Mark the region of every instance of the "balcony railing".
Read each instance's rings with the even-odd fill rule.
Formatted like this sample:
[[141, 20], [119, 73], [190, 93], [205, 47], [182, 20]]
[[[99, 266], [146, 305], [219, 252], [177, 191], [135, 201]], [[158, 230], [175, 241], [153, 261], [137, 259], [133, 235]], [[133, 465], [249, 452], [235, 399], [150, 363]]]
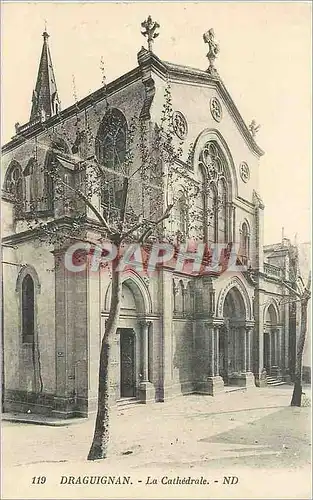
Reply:
[[269, 276], [272, 276], [277, 278], [281, 278], [282, 276], [282, 269], [279, 267], [268, 263], [264, 263], [264, 273]]

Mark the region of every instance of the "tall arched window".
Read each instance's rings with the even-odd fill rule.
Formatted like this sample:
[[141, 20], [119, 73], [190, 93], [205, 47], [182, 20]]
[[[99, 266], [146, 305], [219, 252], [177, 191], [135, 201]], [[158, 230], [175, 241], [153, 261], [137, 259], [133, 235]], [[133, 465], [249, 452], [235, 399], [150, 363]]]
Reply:
[[218, 234], [218, 243], [225, 243], [227, 240], [227, 195], [226, 184], [225, 179], [221, 178], [218, 183], [218, 202], [217, 206]]
[[15, 161], [12, 161], [8, 168], [5, 178], [4, 185], [4, 190], [6, 194], [8, 194], [14, 203], [15, 209], [15, 216], [22, 211], [24, 202], [23, 176], [21, 167], [19, 163]]
[[34, 327], [35, 313], [34, 309], [35, 305], [34, 296], [34, 283], [32, 278], [28, 273], [24, 278], [22, 284], [22, 343], [34, 343]]
[[186, 198], [184, 194], [180, 191], [178, 194], [178, 198], [172, 210], [173, 230], [177, 235], [179, 240], [184, 240], [188, 235], [188, 208]]
[[22, 170], [20, 165], [17, 161], [12, 161], [8, 169], [5, 180], [4, 187], [5, 192], [13, 196], [15, 201], [21, 201], [23, 198], [23, 189]]
[[34, 207], [33, 207], [35, 199], [34, 186], [34, 170], [35, 162], [36, 162], [35, 158], [30, 158], [25, 168], [23, 173], [25, 185], [25, 211], [27, 212], [31, 211]]
[[227, 242], [227, 228], [228, 224], [227, 215], [227, 203], [229, 196], [230, 187], [229, 180], [227, 176], [227, 163], [224, 155], [218, 144], [214, 141], [208, 141], [200, 152], [199, 159], [199, 166], [204, 176], [204, 184], [205, 188], [204, 201], [204, 206], [205, 218], [204, 223], [207, 227], [208, 241], [211, 243], [221, 242], [222, 243]]
[[46, 155], [44, 171], [44, 179], [43, 194], [43, 198], [41, 204], [44, 210], [52, 211], [54, 207], [54, 184], [53, 173], [56, 167], [56, 161], [54, 153], [50, 150]]
[[240, 241], [240, 257], [243, 264], [246, 265], [248, 264], [249, 256], [249, 252], [250, 240], [249, 242], [250, 237], [248, 224], [244, 221], [241, 228]]
[[216, 216], [217, 208], [217, 195], [216, 186], [212, 182], [208, 191], [207, 198], [207, 212], [208, 234], [208, 240], [211, 244], [217, 242], [217, 220]]
[[123, 177], [117, 174], [123, 172], [123, 165], [125, 160], [127, 145], [127, 124], [126, 119], [122, 112], [117, 109], [110, 109], [106, 114], [99, 128], [97, 135], [95, 144], [96, 150], [96, 155], [99, 163], [107, 168], [112, 170], [112, 173], [106, 171], [105, 176], [102, 180], [101, 193], [101, 203], [108, 218], [115, 217], [118, 213], [122, 206], [123, 182]]
[[99, 128], [96, 139], [96, 155], [99, 163], [114, 170], [120, 169], [124, 162], [126, 153], [127, 127], [126, 119], [122, 112], [117, 109], [111, 109], [106, 114]]

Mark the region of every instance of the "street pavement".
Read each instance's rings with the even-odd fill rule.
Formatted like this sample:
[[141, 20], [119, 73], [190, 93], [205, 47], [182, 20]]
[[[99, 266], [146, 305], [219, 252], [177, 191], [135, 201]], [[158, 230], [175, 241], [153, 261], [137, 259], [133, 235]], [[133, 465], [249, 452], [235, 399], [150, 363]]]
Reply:
[[[111, 413], [111, 437], [108, 458], [102, 461], [87, 462], [86, 458], [92, 438], [94, 419], [60, 427], [8, 422], [2, 422], [3, 500], [12, 498], [41, 498], [121, 498], [141, 497], [146, 498], [265, 498], [297, 498], [311, 498], [311, 452], [310, 407], [290, 407], [292, 386], [285, 385], [278, 387], [235, 391], [214, 397], [197, 395], [182, 396], [162, 403], [143, 405], [134, 405], [126, 409], [114, 408]], [[126, 487], [125, 491], [116, 486], [105, 486], [105, 495], [99, 486], [59, 486], [61, 476], [99, 474], [130, 475], [134, 484]], [[210, 477], [210, 486], [161, 485], [161, 477], [169, 477]], [[32, 484], [32, 478], [45, 475], [47, 484], [37, 486]], [[238, 477], [236, 485], [225, 484], [225, 477]], [[310, 401], [310, 389], [306, 388], [306, 401]], [[157, 483], [147, 485], [154, 477]], [[11, 478], [20, 478], [18, 482]]]

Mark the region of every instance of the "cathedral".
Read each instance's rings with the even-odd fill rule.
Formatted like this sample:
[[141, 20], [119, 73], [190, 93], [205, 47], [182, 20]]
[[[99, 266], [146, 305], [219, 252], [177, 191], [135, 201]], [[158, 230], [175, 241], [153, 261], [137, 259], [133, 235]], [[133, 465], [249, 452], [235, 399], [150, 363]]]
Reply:
[[[135, 269], [128, 269], [122, 275], [122, 304], [111, 354], [111, 396], [114, 403], [157, 403], [183, 394], [198, 393], [210, 396], [237, 388], [256, 389], [269, 383], [282, 383], [293, 381], [297, 333], [299, 329], [299, 304], [292, 300], [292, 290], [296, 285], [298, 266], [297, 248], [286, 237], [276, 244], [263, 246], [263, 228], [265, 209], [258, 187], [259, 168], [263, 152], [256, 141], [257, 126], [255, 122], [247, 126], [215, 67], [219, 49], [212, 29], [205, 33], [204, 40], [208, 47], [208, 69], [199, 69], [162, 61], [152, 50], [157, 25], [150, 18], [143, 24], [149, 45], [137, 53], [137, 67], [65, 109], [61, 108], [49, 45], [49, 35], [45, 30], [37, 78], [31, 101], [29, 122], [15, 125], [15, 135], [2, 149], [3, 331], [3, 409], [7, 412], [29, 412], [64, 418], [91, 415], [96, 410], [100, 345], [109, 311], [111, 287], [109, 273], [84, 271], [75, 274], [57, 263], [64, 257], [61, 246], [43, 242], [38, 228], [43, 221], [54, 221], [57, 228], [71, 223], [73, 211], [58, 195], [49, 171], [55, 164], [69, 190], [82, 189], [86, 165], [92, 157], [110, 173], [126, 160], [126, 140], [132, 127], [133, 117], [138, 113], [149, 131], [162, 121], [164, 98], [170, 87], [172, 130], [182, 152], [178, 161], [182, 177], [175, 181], [176, 202], [162, 229], [170, 227], [186, 238], [194, 238], [192, 231], [197, 231], [197, 238], [207, 244], [238, 243], [240, 268], [217, 274], [195, 275], [165, 266], [154, 276], [144, 276]], [[119, 207], [120, 181], [111, 183], [111, 189], [93, 197], [93, 205], [111, 216]], [[186, 188], [187, 183], [199, 186], [199, 196], [190, 202]], [[134, 190], [128, 202], [136, 213], [140, 196]], [[75, 210], [89, 210], [88, 205], [76, 200]], [[87, 234], [97, 234], [97, 224], [90, 222]], [[200, 223], [195, 230], [192, 223], [196, 209]], [[161, 181], [161, 197], [167, 197]], [[134, 164], [138, 144], [134, 141]], [[221, 210], [213, 209], [219, 201]]]

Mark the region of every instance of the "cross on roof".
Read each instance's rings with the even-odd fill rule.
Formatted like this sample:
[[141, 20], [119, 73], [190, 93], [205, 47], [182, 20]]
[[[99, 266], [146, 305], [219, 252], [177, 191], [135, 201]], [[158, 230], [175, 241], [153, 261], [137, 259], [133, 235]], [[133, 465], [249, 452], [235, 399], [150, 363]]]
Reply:
[[149, 15], [147, 19], [140, 24], [143, 29], [141, 32], [143, 36], [147, 37], [148, 46], [148, 50], [152, 53], [152, 42], [153, 44], [155, 38], [159, 36], [159, 33], [156, 33], [156, 30], [161, 27], [160, 26], [156, 21], [152, 21], [152, 19], [150, 15]]

